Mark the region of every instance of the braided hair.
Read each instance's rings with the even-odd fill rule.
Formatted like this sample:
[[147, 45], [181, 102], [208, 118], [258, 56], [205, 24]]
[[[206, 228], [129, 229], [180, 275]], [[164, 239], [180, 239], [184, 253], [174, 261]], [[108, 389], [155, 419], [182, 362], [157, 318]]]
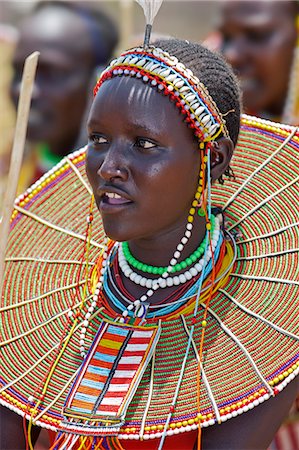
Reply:
[[224, 60], [221, 55], [213, 52], [199, 44], [177, 39], [161, 39], [155, 41], [154, 45], [168, 52], [169, 54], [174, 56], [197, 76], [201, 82], [205, 85], [218, 108], [220, 112], [223, 116], [232, 141], [236, 145], [239, 133], [240, 123], [240, 92], [238, 82], [230, 66]]

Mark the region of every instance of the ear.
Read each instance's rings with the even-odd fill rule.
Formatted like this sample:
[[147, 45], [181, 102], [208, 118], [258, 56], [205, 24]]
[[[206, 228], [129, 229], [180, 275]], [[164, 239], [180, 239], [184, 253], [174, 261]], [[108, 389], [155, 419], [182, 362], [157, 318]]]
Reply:
[[234, 146], [232, 140], [226, 137], [222, 137], [215, 141], [211, 142], [210, 158], [211, 160], [211, 176], [212, 182], [216, 181], [220, 176], [224, 174], [225, 171], [228, 167], [231, 160], [233, 154]]

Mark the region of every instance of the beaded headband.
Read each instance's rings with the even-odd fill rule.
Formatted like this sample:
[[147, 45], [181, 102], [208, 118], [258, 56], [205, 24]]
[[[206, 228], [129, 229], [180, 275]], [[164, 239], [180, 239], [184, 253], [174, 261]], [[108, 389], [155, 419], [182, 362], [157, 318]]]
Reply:
[[181, 113], [186, 117], [185, 121], [194, 131], [195, 136], [199, 139], [201, 143], [215, 140], [218, 136], [223, 135], [229, 137], [229, 134], [223, 118], [207, 89], [193, 73], [190, 69], [186, 68], [184, 64], [178, 61], [178, 59], [162, 49], [151, 46], [145, 50], [141, 47], [132, 49], [124, 53], [119, 57], [111, 62], [107, 68], [101, 75], [94, 89], [95, 96], [103, 82], [117, 76], [126, 76], [135, 77], [140, 79], [170, 98], [175, 104]]

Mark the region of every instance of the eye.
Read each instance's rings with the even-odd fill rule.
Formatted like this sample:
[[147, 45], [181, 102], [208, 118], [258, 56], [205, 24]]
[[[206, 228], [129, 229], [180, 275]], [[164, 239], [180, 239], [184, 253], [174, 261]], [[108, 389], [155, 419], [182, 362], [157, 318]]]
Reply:
[[157, 144], [154, 142], [148, 139], [144, 138], [137, 138], [135, 146], [139, 147], [146, 150], [151, 149], [157, 147]]
[[100, 145], [100, 144], [104, 144], [108, 143], [108, 141], [106, 137], [100, 134], [90, 134], [88, 138], [89, 143]]

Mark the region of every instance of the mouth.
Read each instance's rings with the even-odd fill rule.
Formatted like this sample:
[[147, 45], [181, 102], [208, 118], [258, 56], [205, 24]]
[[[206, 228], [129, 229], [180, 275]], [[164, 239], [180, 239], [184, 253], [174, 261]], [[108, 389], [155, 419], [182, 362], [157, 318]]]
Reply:
[[99, 207], [101, 212], [110, 213], [119, 212], [120, 210], [125, 208], [131, 205], [133, 202], [126, 194], [119, 192], [106, 191], [101, 193]]

